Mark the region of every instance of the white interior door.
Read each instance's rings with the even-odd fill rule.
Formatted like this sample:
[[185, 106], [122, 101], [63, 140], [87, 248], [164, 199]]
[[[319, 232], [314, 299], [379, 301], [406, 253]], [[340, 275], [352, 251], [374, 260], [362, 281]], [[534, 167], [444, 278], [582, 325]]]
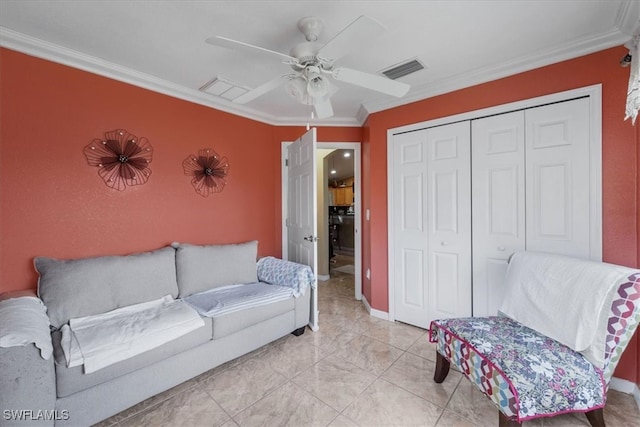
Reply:
[[[287, 180], [288, 184], [286, 232], [287, 238], [287, 247], [286, 256], [288, 260], [311, 266], [317, 276], [317, 198], [316, 151], [317, 140], [316, 129], [312, 128], [293, 143], [287, 146]], [[315, 285], [311, 290], [311, 302], [310, 327], [316, 331], [318, 327], [317, 289]]]
[[525, 250], [525, 148], [524, 111], [518, 111], [475, 120], [472, 121], [472, 195], [473, 247], [473, 316], [496, 315], [503, 298], [505, 277], [509, 258], [514, 252]]
[[470, 207], [470, 126], [469, 121], [396, 135], [393, 140], [394, 160], [393, 196], [394, 258], [394, 319], [427, 329], [432, 319], [440, 317], [467, 316], [471, 314], [471, 230]]

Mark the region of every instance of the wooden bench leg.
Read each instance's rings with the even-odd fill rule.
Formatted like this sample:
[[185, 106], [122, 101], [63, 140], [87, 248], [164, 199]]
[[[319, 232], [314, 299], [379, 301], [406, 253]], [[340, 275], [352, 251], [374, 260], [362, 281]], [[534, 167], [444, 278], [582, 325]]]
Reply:
[[604, 414], [603, 408], [600, 408], [595, 410], [587, 412], [585, 414], [591, 426], [596, 427], [605, 427]]
[[500, 411], [498, 411], [499, 417], [499, 427], [508, 427], [519, 426], [523, 425], [521, 423], [509, 418]]
[[434, 375], [434, 381], [437, 383], [442, 383], [446, 378], [449, 372], [450, 366], [450, 362], [443, 356], [440, 353], [436, 352], [437, 356], [436, 361], [436, 367]]

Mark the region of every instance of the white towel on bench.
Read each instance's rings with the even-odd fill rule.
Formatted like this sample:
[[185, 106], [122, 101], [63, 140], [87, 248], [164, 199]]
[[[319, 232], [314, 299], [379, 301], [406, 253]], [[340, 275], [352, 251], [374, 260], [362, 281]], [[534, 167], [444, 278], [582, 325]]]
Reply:
[[626, 267], [550, 254], [531, 252], [519, 252], [514, 254], [509, 264], [506, 279], [506, 291], [500, 311], [515, 320], [583, 354], [597, 367], [603, 368], [607, 322], [613, 298], [619, 285], [636, 271]]

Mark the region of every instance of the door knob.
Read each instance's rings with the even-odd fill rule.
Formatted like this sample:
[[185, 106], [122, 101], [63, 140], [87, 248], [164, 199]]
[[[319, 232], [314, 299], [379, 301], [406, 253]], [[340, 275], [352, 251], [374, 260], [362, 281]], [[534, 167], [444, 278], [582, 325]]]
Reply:
[[314, 235], [310, 235], [305, 237], [304, 238], [305, 241], [314, 242], [318, 241], [318, 238], [313, 236]]

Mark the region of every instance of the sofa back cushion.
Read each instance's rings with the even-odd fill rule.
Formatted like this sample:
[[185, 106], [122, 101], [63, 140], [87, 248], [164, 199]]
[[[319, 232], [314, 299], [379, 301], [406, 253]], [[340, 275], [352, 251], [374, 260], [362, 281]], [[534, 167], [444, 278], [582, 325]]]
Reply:
[[169, 294], [176, 298], [178, 293], [175, 264], [175, 250], [169, 247], [154, 251], [122, 256], [111, 256], [66, 260], [38, 257], [34, 261], [35, 267], [40, 276], [38, 283], [38, 294], [45, 304], [52, 326], [58, 328], [73, 318], [103, 313], [122, 307], [160, 298]]
[[179, 295], [182, 298], [190, 295], [217, 287], [235, 284], [244, 284], [257, 282], [257, 240], [244, 243], [235, 244], [196, 246], [198, 245], [176, 244], [176, 267]]

